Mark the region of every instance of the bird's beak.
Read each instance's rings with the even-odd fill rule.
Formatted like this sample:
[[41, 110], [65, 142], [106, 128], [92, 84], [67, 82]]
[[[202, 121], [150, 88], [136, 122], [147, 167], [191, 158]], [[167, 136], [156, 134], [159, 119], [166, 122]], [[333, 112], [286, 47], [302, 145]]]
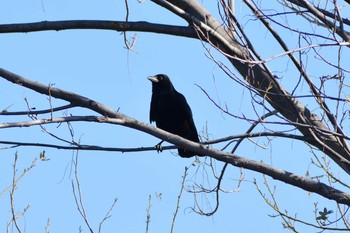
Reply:
[[148, 79], [149, 80], [154, 83], [156, 83], [160, 81], [154, 76], [149, 76]]

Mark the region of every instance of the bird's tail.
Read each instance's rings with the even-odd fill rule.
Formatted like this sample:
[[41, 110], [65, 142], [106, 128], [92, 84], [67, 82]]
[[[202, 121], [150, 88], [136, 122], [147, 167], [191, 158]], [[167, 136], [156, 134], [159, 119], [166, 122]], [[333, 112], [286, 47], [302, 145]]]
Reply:
[[197, 155], [198, 156], [205, 156], [203, 155], [197, 154], [191, 151], [179, 148], [178, 149], [178, 153], [181, 157], [185, 158], [189, 158]]

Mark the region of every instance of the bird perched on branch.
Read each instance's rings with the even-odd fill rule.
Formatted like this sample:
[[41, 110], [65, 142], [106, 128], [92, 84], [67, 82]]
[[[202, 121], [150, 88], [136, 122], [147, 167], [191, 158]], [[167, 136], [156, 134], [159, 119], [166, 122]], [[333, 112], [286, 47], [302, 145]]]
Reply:
[[[164, 74], [160, 74], [153, 76], [147, 78], [152, 82], [152, 97], [150, 107], [150, 121], [151, 123], [155, 121], [158, 128], [159, 128], [187, 139], [195, 142], [199, 142], [198, 134], [194, 123], [191, 110], [184, 96], [180, 93], [176, 91], [168, 76]], [[195, 153], [191, 151], [180, 148], [178, 148], [178, 152], [181, 157], [191, 157], [195, 155]], [[156, 145], [159, 146], [163, 141]]]

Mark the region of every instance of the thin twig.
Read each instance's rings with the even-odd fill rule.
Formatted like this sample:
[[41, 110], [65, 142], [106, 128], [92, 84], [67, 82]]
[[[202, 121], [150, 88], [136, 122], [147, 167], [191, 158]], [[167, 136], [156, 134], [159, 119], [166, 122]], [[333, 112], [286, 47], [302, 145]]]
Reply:
[[102, 226], [106, 220], [110, 218], [111, 217], [111, 213], [114, 207], [118, 200], [118, 198], [114, 198], [113, 202], [110, 208], [107, 212], [105, 216], [101, 221], [99, 225], [99, 233], [103, 232], [102, 231]]
[[[216, 195], [216, 205], [212, 212], [204, 213], [201, 209], [200, 212], [202, 214], [208, 216], [215, 214], [219, 207], [219, 195], [221, 188], [221, 184], [226, 170], [229, 163], [225, 163], [221, 171], [221, 173], [218, 179], [218, 183], [215, 189]], [[253, 123], [246, 132], [246, 134], [247, 134], [251, 133], [254, 128], [260, 123], [261, 123], [267, 118], [276, 114], [278, 114], [277, 113], [276, 109], [275, 111], [271, 112], [265, 114]], [[246, 138], [240, 138], [237, 142], [233, 149], [232, 149], [231, 153], [234, 154], [236, 150], [243, 141]], [[240, 183], [242, 179], [243, 179], [241, 174], [241, 176]]]
[[12, 188], [10, 194], [11, 211], [12, 215], [12, 221], [14, 224], [18, 232], [20, 233], [22, 232], [18, 224], [17, 219], [18, 217], [16, 213], [15, 212], [14, 195], [16, 187], [16, 178], [17, 168], [18, 152], [16, 152], [15, 155], [13, 167], [13, 177]]
[[51, 224], [50, 219], [51, 218], [48, 218], [47, 223], [45, 227], [45, 233], [49, 233], [49, 229]]
[[24, 111], [10, 112], [6, 110], [7, 111], [2, 111], [1, 110], [0, 115], [10, 116], [23, 115], [37, 115], [50, 113], [58, 111], [64, 110], [75, 107], [75, 106], [71, 104], [69, 104], [62, 106], [53, 108], [51, 109], [40, 110], [32, 111], [33, 110], [28, 111]]
[[177, 203], [175, 211], [173, 214], [173, 216], [171, 228], [170, 233], [173, 233], [174, 232], [175, 222], [177, 217], [178, 211], [180, 207], [180, 202], [184, 188], [185, 181], [188, 173], [187, 174], [188, 169], [189, 168], [185, 167], [184, 174], [182, 178], [181, 186], [179, 194], [177, 199]]
[[[267, 204], [279, 214], [286, 223], [286, 219], [285, 218], [301, 223], [305, 225], [310, 226], [323, 231], [325, 230], [338, 231], [349, 231], [349, 229], [347, 228], [336, 228], [321, 226], [316, 225], [309, 222], [303, 221], [295, 217], [292, 217], [287, 214], [286, 214], [279, 210], [278, 206], [277, 205], [276, 200], [273, 196], [273, 203], [262, 193], [261, 189], [258, 185], [256, 180], [254, 180], [254, 183], [259, 193], [263, 198]], [[265, 185], [267, 187], [270, 194], [271, 196], [273, 193], [267, 183], [266, 177], [264, 175]]]
[[77, 208], [80, 214], [83, 218], [85, 222], [91, 233], [93, 233], [93, 231], [86, 214], [83, 200], [81, 188], [78, 173], [78, 152], [76, 152], [74, 163], [75, 163], [75, 180], [77, 187], [78, 194], [77, 195], [73, 179], [72, 182], [72, 188], [73, 194]]
[[146, 228], [145, 232], [148, 233], [149, 229], [149, 227], [151, 220], [151, 214], [150, 210], [151, 212], [152, 201], [152, 197], [153, 196], [149, 195], [148, 206], [147, 204], [146, 215]]

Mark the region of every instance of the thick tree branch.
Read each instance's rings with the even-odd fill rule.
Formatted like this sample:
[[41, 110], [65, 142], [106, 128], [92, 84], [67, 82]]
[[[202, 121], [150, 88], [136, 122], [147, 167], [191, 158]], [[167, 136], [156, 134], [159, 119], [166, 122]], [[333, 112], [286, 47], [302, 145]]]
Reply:
[[[243, 0], [246, 4], [254, 13], [260, 20], [270, 32], [283, 49], [288, 55], [291, 60], [300, 73], [304, 78], [310, 89], [314, 97], [324, 111], [329, 120], [334, 128], [335, 131], [341, 135], [346, 135], [338, 124], [336, 117], [333, 115], [325, 101], [321, 96], [323, 96], [313, 83], [310, 78], [305, 69], [300, 62], [296, 58], [293, 53], [288, 53], [290, 50], [287, 45], [279, 35], [269, 24], [264, 18], [261, 11], [254, 6], [249, 0]], [[339, 144], [343, 146], [345, 150], [349, 153], [350, 151], [349, 147], [347, 143], [344, 138], [340, 137], [335, 139], [337, 139]]]
[[83, 96], [70, 92], [44, 85], [27, 79], [3, 69], [0, 69], [0, 76], [13, 83], [33, 90], [39, 93], [63, 100], [67, 101], [76, 106], [87, 108], [109, 118], [114, 118], [115, 123], [120, 125], [138, 130], [174, 144], [177, 146], [190, 150], [203, 155], [209, 156], [219, 161], [226, 162], [234, 166], [244, 168], [264, 174], [276, 179], [308, 191], [316, 193], [326, 198], [336, 201], [337, 203], [350, 205], [350, 195], [341, 191], [326, 185], [323, 183], [294, 174], [271, 166], [264, 163], [255, 161], [212, 148], [190, 141], [157, 128], [145, 123], [138, 121], [95, 101]]
[[[329, 156], [345, 171], [350, 175], [350, 154], [339, 138], [332, 133], [328, 126], [323, 123], [317, 115], [312, 113], [308, 108], [296, 99], [278, 83], [278, 81], [270, 72], [259, 65], [254, 65], [243, 61], [255, 61], [254, 57], [234, 38], [230, 37], [225, 29], [206, 9], [195, 0], [186, 0], [182, 1], [172, 0], [168, 0], [169, 4], [169, 8], [172, 12], [178, 8], [188, 13], [183, 15], [177, 14], [190, 23], [192, 22], [198, 28], [200, 36], [205, 36], [205, 40], [219, 49], [230, 61], [248, 83], [259, 92], [264, 99], [269, 102], [271, 106], [282, 114], [289, 122], [294, 123], [297, 128], [306, 138], [310, 138], [310, 143], [318, 148]], [[164, 1], [156, 0], [152, 0], [158, 4], [164, 5]], [[207, 29], [208, 25], [215, 33]], [[172, 4], [176, 7], [171, 8]], [[197, 21], [201, 21], [198, 25]], [[201, 26], [205, 23], [205, 27]], [[309, 125], [306, 127], [301, 125]], [[227, 41], [222, 42], [223, 39]], [[323, 133], [327, 131], [330, 133]]]

